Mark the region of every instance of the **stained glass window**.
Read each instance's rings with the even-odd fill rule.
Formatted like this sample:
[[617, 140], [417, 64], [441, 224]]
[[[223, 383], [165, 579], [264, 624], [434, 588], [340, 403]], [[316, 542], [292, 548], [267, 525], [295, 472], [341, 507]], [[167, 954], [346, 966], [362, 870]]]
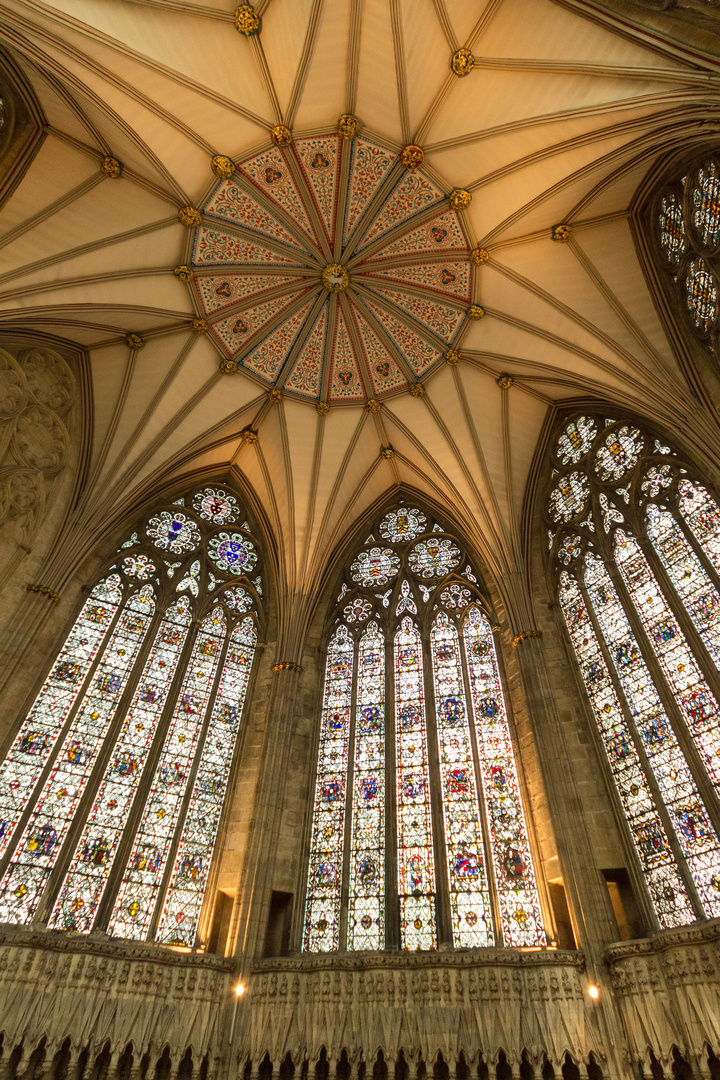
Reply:
[[244, 517], [238, 497], [215, 485], [189, 494], [158, 510], [121, 545], [119, 561], [91, 592], [0, 769], [0, 858], [0, 921], [24, 923], [46, 911], [51, 928], [86, 933], [99, 927], [111, 934], [194, 947], [246, 696], [262, 613], [257, 601], [262, 585], [260, 552], [247, 532], [228, 534], [219, 527]]
[[[478, 582], [459, 540], [417, 507], [400, 506], [383, 514], [350, 564], [338, 593], [328, 650], [308, 876], [304, 947], [306, 951], [402, 949], [433, 950], [443, 944], [466, 948], [506, 945], [543, 946], [546, 942], [532, 855], [490, 623], [485, 615]], [[368, 547], [379, 535], [387, 546]]]
[[715, 360], [720, 312], [720, 161], [714, 157], [706, 157], [684, 168], [676, 181], [656, 196], [654, 215], [656, 240], [661, 257], [659, 263], [676, 308], [683, 322], [704, 341]]
[[[561, 475], [553, 474], [547, 507], [549, 523], [565, 522], [577, 532], [552, 527], [551, 559], [555, 568], [560, 604], [596, 721], [598, 732], [659, 926], [671, 927], [720, 914], [720, 843], [707, 802], [720, 787], [720, 709], [716, 695], [720, 657], [720, 594], [716, 586], [720, 547], [720, 513], [708, 490], [689, 477], [694, 468], [671, 448], [636, 427], [606, 418], [578, 417], [565, 424], [555, 443], [554, 457]], [[582, 506], [561, 517], [555, 492], [579, 475], [584, 476], [586, 496]], [[594, 434], [573, 459], [567, 457], [568, 434], [594, 424]]]

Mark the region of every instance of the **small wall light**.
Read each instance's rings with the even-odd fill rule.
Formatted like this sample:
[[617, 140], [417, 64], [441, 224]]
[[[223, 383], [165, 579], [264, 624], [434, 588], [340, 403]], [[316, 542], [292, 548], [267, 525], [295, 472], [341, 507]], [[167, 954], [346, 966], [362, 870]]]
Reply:
[[245, 989], [243, 985], [244, 984], [238, 983], [235, 989], [236, 994], [239, 998], [243, 994]]
[[597, 1000], [599, 997], [599, 990], [597, 986], [591, 983], [588, 988], [588, 994], [593, 1000]]

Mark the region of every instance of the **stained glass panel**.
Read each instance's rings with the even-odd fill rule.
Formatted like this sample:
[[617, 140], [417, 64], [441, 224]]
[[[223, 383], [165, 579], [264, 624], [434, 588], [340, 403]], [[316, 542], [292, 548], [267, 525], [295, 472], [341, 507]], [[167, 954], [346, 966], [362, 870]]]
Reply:
[[410, 551], [408, 560], [410, 569], [413, 573], [425, 578], [444, 577], [459, 565], [461, 557], [460, 549], [451, 540], [432, 537], [417, 543]]
[[458, 947], [480, 947], [494, 944], [493, 920], [479, 812], [477, 785], [473, 760], [457, 629], [445, 613], [441, 612], [436, 619], [431, 632], [431, 651], [437, 721], [441, 787], [454, 944]]
[[551, 492], [548, 501], [548, 507], [551, 518], [557, 522], [568, 522], [581, 513], [586, 505], [589, 493], [589, 483], [585, 474], [576, 471], [562, 478]]
[[31, 919], [66, 838], [73, 817], [89, 780], [155, 607], [151, 586], [145, 585], [142, 591], [129, 599], [114, 628], [97, 666], [91, 684], [67, 730], [52, 768], [38, 796], [29, 819], [0, 885], [0, 921], [24, 923]]
[[699, 169], [691, 191], [691, 198], [693, 207], [692, 216], [692, 222], [704, 246], [715, 249], [720, 243], [720, 177], [717, 163], [710, 161]]
[[229, 533], [221, 532], [209, 540], [209, 556], [220, 570], [224, 570], [236, 575], [249, 574], [253, 572], [259, 556], [251, 540], [238, 532]]
[[588, 593], [651, 767], [671, 817], [681, 849], [685, 857], [708, 916], [720, 916], [720, 852], [717, 837], [703, 805], [691, 774], [608, 573], [600, 559], [589, 555], [585, 579]]
[[478, 609], [473, 606], [467, 615], [463, 631], [468, 669], [482, 787], [489, 824], [490, 848], [497, 892], [503, 941], [509, 947], [546, 945], [537, 885], [525, 820], [515, 759], [491, 626]]
[[200, 533], [197, 526], [193, 520], [185, 514], [178, 512], [171, 513], [163, 510], [161, 513], [151, 518], [146, 526], [146, 532], [156, 547], [177, 554], [181, 554], [196, 549], [200, 542]]
[[399, 557], [389, 548], [375, 547], [369, 550], [361, 552], [351, 565], [350, 572], [352, 579], [358, 584], [366, 587], [375, 585], [382, 586], [386, 584], [397, 575], [400, 564]]
[[708, 332], [718, 318], [718, 293], [712, 273], [704, 259], [698, 257], [693, 259], [688, 263], [685, 275], [685, 287], [687, 307], [690, 311], [697, 329], [703, 332]]
[[108, 933], [127, 938], [145, 938], [149, 931], [171, 844], [179, 818], [214, 682], [226, 629], [225, 619], [221, 608], [216, 608], [201, 624], [186, 669], [132, 849], [115, 904]]
[[345, 606], [343, 613], [346, 620], [349, 623], [366, 621], [372, 613], [372, 604], [368, 601], [357, 596], [351, 603]]
[[707, 684], [680, 628], [652, 573], [645, 557], [635, 539], [618, 532], [616, 539], [616, 557], [619, 567], [651, 644], [716, 789], [720, 790], [720, 721], [718, 705]]
[[644, 441], [641, 432], [635, 428], [623, 426], [608, 434], [598, 448], [595, 458], [595, 471], [602, 481], [615, 481], [621, 478], [636, 463], [643, 448]]
[[239, 511], [237, 500], [232, 495], [222, 488], [212, 488], [208, 487], [196, 493], [193, 499], [193, 509], [205, 520], [216, 525], [232, 523], [236, 521]]
[[593, 418], [581, 416], [567, 425], [557, 441], [556, 452], [561, 463], [565, 465], [579, 461], [588, 451], [597, 433], [597, 426]]
[[354, 764], [352, 786], [352, 811], [348, 923], [348, 950], [379, 949], [384, 947], [385, 835], [385, 668], [384, 639], [375, 622], [370, 622], [360, 641], [358, 651], [357, 699], [354, 744]]
[[0, 857], [5, 853], [13, 833], [45, 766], [49, 760], [57, 740], [84, 683], [93, 662], [106, 636], [122, 598], [119, 575], [112, 575], [97, 585], [86, 601], [55, 662], [0, 768]]
[[440, 603], [450, 609], [464, 609], [470, 602], [472, 594], [469, 590], [456, 581], [444, 588], [440, 596]]
[[673, 193], [668, 193], [662, 197], [658, 219], [660, 242], [665, 255], [672, 266], [677, 266], [687, 247], [687, 238], [680, 199]]
[[194, 945], [213, 852], [236, 741], [241, 722], [257, 639], [252, 619], [247, 618], [231, 634], [222, 674], [205, 739], [200, 751], [199, 764], [175, 861], [156, 936], [157, 941], [168, 944]]
[[328, 645], [315, 798], [305, 919], [304, 950], [315, 952], [331, 951], [338, 948], [347, 769], [354, 652], [354, 643], [345, 626], [340, 626]]
[[716, 570], [720, 573], [720, 507], [703, 486], [682, 479], [678, 486], [679, 508], [689, 527]]
[[427, 529], [427, 518], [420, 510], [402, 507], [385, 516], [380, 523], [379, 529], [381, 537], [391, 543], [395, 543], [412, 540]]
[[419, 632], [409, 616], [405, 616], [394, 639], [395, 691], [395, 716], [398, 836], [398, 890], [400, 902], [401, 946], [407, 950], [433, 950], [437, 944], [435, 913], [435, 875], [431, 818], [427, 740], [423, 683], [422, 641]]
[[92, 927], [147, 759], [186, 638], [191, 618], [190, 604], [184, 597], [166, 611], [114, 746], [90, 812], [51, 915], [49, 925], [55, 928], [88, 932]]
[[559, 600], [615, 783], [628, 823], [634, 844], [660, 925], [664, 928], [683, 925], [693, 921], [695, 916], [652, 793], [621, 706], [616, 694], [579, 587], [567, 574], [562, 574]]

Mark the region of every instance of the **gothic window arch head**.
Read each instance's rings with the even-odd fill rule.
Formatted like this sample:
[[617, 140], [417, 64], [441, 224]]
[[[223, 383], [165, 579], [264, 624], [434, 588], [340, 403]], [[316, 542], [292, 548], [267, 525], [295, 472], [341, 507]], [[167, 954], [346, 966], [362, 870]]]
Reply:
[[6, 200], [21, 180], [44, 136], [43, 117], [38, 102], [13, 59], [7, 54], [0, 52], [0, 204]]
[[652, 205], [651, 218], [652, 239], [658, 261], [684, 325], [706, 346], [715, 351], [720, 323], [720, 154], [709, 151], [677, 171], [677, 175], [658, 192]]
[[551, 445], [552, 472], [545, 509], [551, 574], [619, 800], [658, 924], [670, 927], [720, 915], [720, 576], [720, 510], [708, 484], [684, 456], [646, 428], [631, 421], [586, 412], [565, 418]]
[[432, 514], [407, 501], [379, 515], [367, 537], [348, 559], [329, 624], [307, 884], [303, 948], [307, 951], [402, 949], [429, 950], [444, 944], [462, 948], [495, 945], [540, 946], [546, 943], [532, 854], [495, 643], [492, 610], [461, 538], [438, 523]]
[[50, 928], [85, 933], [100, 927], [113, 936], [194, 947], [256, 651], [263, 627], [263, 558], [239, 497], [222, 484], [206, 484], [152, 510], [120, 545], [85, 602], [0, 768], [0, 921], [21, 924], [44, 918]]

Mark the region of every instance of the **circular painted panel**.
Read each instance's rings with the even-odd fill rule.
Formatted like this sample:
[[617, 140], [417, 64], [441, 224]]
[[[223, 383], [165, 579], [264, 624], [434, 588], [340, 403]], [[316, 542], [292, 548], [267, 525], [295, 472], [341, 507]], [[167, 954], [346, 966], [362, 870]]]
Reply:
[[197, 526], [193, 520], [180, 512], [171, 513], [167, 511], [163, 511], [150, 519], [146, 528], [146, 533], [156, 547], [177, 554], [182, 554], [196, 548], [200, 541], [200, 534]]
[[456, 568], [459, 564], [461, 557], [460, 549], [451, 540], [444, 538], [429, 538], [421, 541], [412, 548], [409, 557], [409, 566], [413, 573], [425, 578], [442, 577]]
[[392, 550], [387, 548], [374, 547], [366, 551], [361, 552], [351, 565], [350, 572], [353, 581], [365, 587], [376, 585], [381, 586], [386, 584], [397, 575], [400, 565], [400, 559]]
[[211, 538], [209, 545], [209, 556], [219, 569], [227, 571], [237, 575], [252, 573], [258, 559], [258, 554], [252, 542], [242, 534], [236, 532], [230, 533], [222, 532]]

